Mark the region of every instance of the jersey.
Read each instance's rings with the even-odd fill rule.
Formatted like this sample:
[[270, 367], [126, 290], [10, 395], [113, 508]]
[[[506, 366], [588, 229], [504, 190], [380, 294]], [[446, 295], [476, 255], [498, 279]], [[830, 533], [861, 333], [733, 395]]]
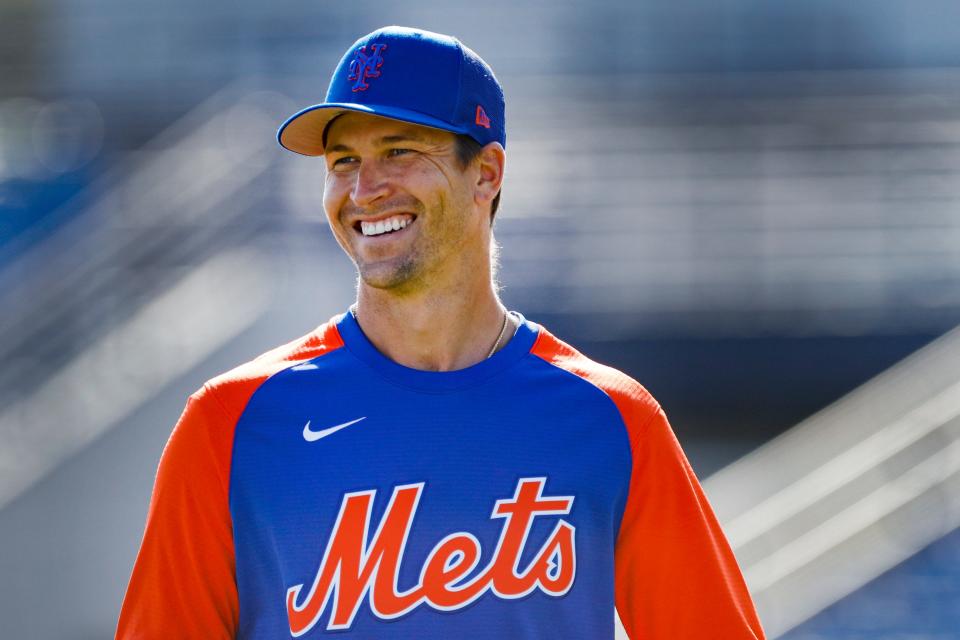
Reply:
[[406, 368], [378, 352], [350, 313], [344, 313], [304, 337], [211, 380], [192, 395], [161, 456], [144, 536], [120, 615], [117, 638], [315, 638], [337, 635], [354, 638], [508, 638], [512, 640], [613, 638], [615, 605], [630, 638], [652, 640], [717, 637], [730, 640], [763, 638], [763, 632], [733, 554], [659, 404], [636, 380], [591, 360], [523, 316], [512, 339], [491, 357], [461, 371], [435, 372]]

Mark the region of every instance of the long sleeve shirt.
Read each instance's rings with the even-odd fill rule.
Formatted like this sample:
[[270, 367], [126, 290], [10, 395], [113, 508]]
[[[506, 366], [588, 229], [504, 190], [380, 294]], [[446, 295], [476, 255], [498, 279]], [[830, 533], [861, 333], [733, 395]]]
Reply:
[[537, 324], [524, 319], [508, 344], [491, 357], [461, 371], [433, 372], [409, 369], [385, 357], [368, 340], [350, 313], [333, 318], [311, 333], [212, 380], [192, 395], [162, 454], [142, 544], [120, 615], [116, 638], [272, 639], [290, 637], [551, 639], [613, 638], [615, 606], [630, 638], [639, 640], [760, 639], [764, 634], [732, 552], [661, 407], [643, 386], [622, 372], [590, 360]]

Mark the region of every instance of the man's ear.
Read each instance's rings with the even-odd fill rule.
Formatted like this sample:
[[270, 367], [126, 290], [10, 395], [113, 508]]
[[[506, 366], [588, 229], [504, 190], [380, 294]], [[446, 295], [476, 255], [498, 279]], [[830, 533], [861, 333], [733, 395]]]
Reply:
[[477, 159], [479, 171], [475, 191], [475, 201], [479, 204], [490, 204], [500, 191], [504, 177], [505, 159], [505, 150], [499, 142], [490, 142], [481, 149]]

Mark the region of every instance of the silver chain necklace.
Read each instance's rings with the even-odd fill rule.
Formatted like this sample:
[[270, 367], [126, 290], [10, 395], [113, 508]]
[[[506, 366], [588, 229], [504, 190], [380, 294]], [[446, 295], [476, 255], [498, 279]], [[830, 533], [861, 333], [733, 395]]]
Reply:
[[508, 324], [509, 312], [505, 312], [502, 326], [496, 340], [486, 358], [488, 359], [494, 354], [502, 339], [506, 330], [507, 324]]
[[[485, 359], [489, 359], [496, 351], [500, 343], [503, 338], [508, 324], [509, 316], [509, 312], [505, 312], [504, 314], [502, 326], [497, 337]], [[349, 310], [354, 319], [357, 321], [356, 304], [349, 306]]]

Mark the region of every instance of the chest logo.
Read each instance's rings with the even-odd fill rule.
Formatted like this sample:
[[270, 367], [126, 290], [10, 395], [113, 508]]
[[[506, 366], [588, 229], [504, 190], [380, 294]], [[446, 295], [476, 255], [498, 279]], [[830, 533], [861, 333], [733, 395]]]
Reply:
[[[399, 572], [411, 527], [425, 483], [396, 486], [380, 523], [370, 522], [376, 490], [345, 493], [319, 568], [306, 593], [304, 583], [287, 588], [286, 606], [291, 636], [297, 637], [311, 630], [329, 609], [328, 630], [350, 629], [364, 598], [373, 614], [383, 620], [397, 619], [423, 604], [446, 613], [462, 609], [488, 592], [501, 599], [519, 599], [537, 590], [554, 597], [564, 596], [572, 586], [576, 575], [575, 527], [561, 518], [527, 565], [519, 566], [535, 518], [568, 515], [575, 496], [542, 496], [546, 478], [520, 478], [512, 498], [496, 500], [490, 518], [503, 521], [497, 546], [481, 571], [474, 572], [483, 555], [479, 539], [467, 532], [455, 532], [443, 538], [430, 551], [420, 571], [419, 583], [401, 592], [398, 588]], [[372, 539], [368, 533], [376, 526]]]
[[319, 431], [313, 431], [310, 427], [311, 422], [309, 419], [303, 428], [303, 436], [306, 441], [311, 442], [321, 439], [334, 433], [340, 430], [350, 426], [365, 419], [367, 417], [363, 417]]
[[381, 75], [380, 68], [383, 63], [383, 51], [387, 48], [387, 44], [372, 44], [368, 53], [366, 45], [357, 49], [351, 62], [349, 68], [350, 73], [347, 79], [353, 83], [352, 92], [365, 91], [369, 86], [366, 79], [377, 78]]

